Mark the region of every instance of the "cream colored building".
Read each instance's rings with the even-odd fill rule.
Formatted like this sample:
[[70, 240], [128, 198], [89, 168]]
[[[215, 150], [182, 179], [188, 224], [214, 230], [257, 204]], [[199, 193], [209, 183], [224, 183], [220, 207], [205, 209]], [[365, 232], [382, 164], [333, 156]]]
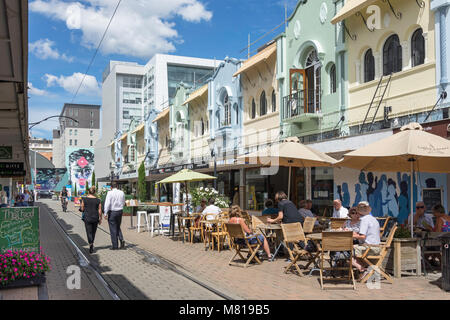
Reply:
[[243, 63], [242, 67], [236, 72], [234, 76], [241, 75], [241, 79], [243, 87], [244, 111], [244, 117], [243, 142], [245, 152], [252, 152], [257, 150], [257, 148], [278, 141], [280, 137], [280, 123], [278, 102], [279, 102], [278, 82], [276, 78], [277, 46], [274, 42]]
[[208, 142], [209, 134], [209, 116], [207, 111], [208, 101], [208, 85], [206, 85], [191, 93], [183, 105], [188, 105], [189, 117], [190, 125], [189, 123], [190, 137], [190, 152], [192, 163], [201, 163], [206, 162], [209, 158], [209, 146]]
[[[368, 0], [370, 1], [347, 1], [345, 5], [331, 21], [340, 25], [344, 19], [348, 33], [353, 39], [347, 36], [346, 41], [349, 60], [349, 103], [348, 110], [350, 133], [354, 134], [363, 129], [381, 129], [390, 126], [388, 119], [396, 119], [392, 125], [398, 126], [405, 122], [410, 122], [409, 115], [416, 114], [419, 118], [425, 116], [427, 111], [431, 110], [437, 100], [435, 45], [435, 31], [434, 14], [430, 10], [430, 0], [418, 1], [405, 1], [393, 0], [389, 2]], [[371, 123], [374, 118], [374, 124], [371, 128]]]
[[158, 124], [158, 169], [167, 166], [171, 162], [170, 143], [171, 139], [170, 137], [169, 120], [170, 120], [169, 116], [170, 108], [166, 108], [157, 116], [153, 122]]

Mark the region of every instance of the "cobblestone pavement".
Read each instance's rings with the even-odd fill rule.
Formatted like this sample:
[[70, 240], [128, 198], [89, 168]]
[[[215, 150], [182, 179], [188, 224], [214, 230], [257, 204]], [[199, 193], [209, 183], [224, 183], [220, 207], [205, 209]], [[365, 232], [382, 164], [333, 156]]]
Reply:
[[[48, 209], [63, 227], [72, 240], [80, 247], [91, 263], [121, 299], [142, 300], [150, 299], [157, 300], [161, 299], [176, 300], [192, 299], [197, 300], [217, 300], [221, 298], [217, 295], [174, 271], [175, 266], [160, 260], [156, 257], [149, 254], [135, 245], [127, 242], [127, 250], [110, 251], [111, 243], [109, 234], [101, 230], [97, 231], [95, 242], [96, 251], [89, 256], [84, 225], [80, 218], [80, 214], [70, 203], [68, 213], [62, 213], [59, 202], [50, 200], [41, 200], [41, 212]], [[107, 223], [103, 222], [101, 227], [109, 232]], [[51, 259], [54, 261], [60, 259], [58, 256]], [[82, 287], [87, 283], [82, 281]]]

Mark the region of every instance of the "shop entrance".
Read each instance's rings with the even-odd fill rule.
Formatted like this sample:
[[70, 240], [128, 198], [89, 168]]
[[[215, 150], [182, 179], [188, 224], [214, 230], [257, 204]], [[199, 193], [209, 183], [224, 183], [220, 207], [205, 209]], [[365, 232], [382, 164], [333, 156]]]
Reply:
[[306, 200], [306, 192], [305, 173], [305, 169], [303, 168], [293, 168], [293, 175], [292, 179], [293, 183], [291, 198], [292, 202], [298, 207], [301, 200]]

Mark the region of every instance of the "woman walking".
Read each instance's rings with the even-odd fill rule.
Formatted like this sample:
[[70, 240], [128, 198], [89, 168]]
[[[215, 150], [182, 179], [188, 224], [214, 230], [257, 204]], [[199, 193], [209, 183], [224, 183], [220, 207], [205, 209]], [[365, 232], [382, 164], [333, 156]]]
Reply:
[[95, 187], [91, 187], [88, 192], [88, 196], [84, 198], [81, 202], [81, 210], [83, 213], [83, 220], [85, 225], [88, 241], [90, 247], [89, 252], [92, 254], [94, 250], [94, 244], [95, 236], [97, 229], [98, 225], [101, 224], [102, 219], [102, 215], [101, 202], [95, 195], [96, 191]]

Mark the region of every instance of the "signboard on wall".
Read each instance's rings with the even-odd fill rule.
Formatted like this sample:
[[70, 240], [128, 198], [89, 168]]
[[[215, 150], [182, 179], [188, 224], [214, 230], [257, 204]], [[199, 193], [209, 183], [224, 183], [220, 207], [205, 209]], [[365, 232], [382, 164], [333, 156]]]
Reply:
[[0, 159], [3, 160], [11, 160], [13, 157], [12, 151], [12, 147], [10, 146], [0, 146]]
[[438, 204], [442, 204], [442, 189], [438, 188], [427, 188], [423, 189], [423, 202], [425, 203], [426, 209], [426, 213], [432, 213], [432, 207]]
[[24, 176], [26, 175], [24, 169], [24, 163], [18, 162], [0, 162], [0, 176], [5, 177], [17, 177]]
[[35, 207], [17, 207], [13, 208], [0, 208], [0, 253], [11, 249], [12, 251], [23, 250], [29, 252], [39, 252], [40, 248], [39, 223], [39, 208]]

